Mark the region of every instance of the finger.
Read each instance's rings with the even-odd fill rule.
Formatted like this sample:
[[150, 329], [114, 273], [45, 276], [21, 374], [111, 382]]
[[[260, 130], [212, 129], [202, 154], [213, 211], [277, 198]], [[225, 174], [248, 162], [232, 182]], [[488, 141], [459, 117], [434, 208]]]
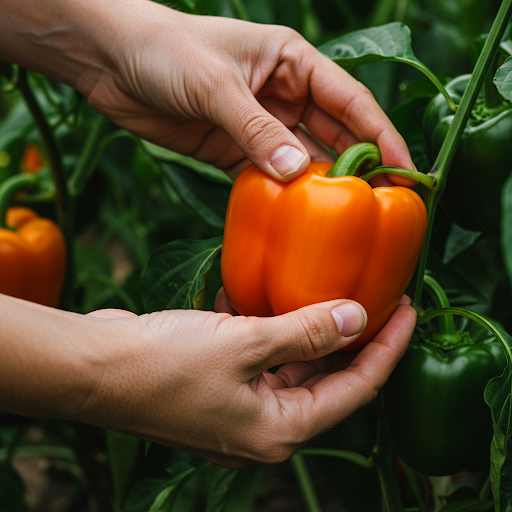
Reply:
[[[316, 105], [346, 126], [359, 141], [373, 142], [380, 148], [384, 165], [404, 167], [410, 169], [414, 168], [409, 152], [404, 140], [400, 135], [368, 89], [328, 58], [319, 59], [311, 76], [311, 86], [312, 98]], [[339, 152], [337, 147], [333, 147]]]
[[332, 354], [311, 361], [301, 362], [290, 362], [280, 367], [275, 373], [268, 375], [264, 373], [266, 379], [270, 386], [274, 388], [295, 387], [300, 386], [307, 382], [311, 379], [320, 375], [324, 375], [332, 366], [333, 360], [336, 354]]
[[345, 370], [329, 374], [312, 385], [309, 390], [305, 387], [274, 390], [289, 425], [299, 425], [305, 440], [337, 424], [355, 411], [373, 400], [406, 350], [415, 325], [416, 313], [413, 307], [403, 305], [398, 307], [395, 313], [378, 335], [355, 357], [351, 365]]
[[247, 340], [247, 350], [257, 351], [258, 357], [254, 364], [247, 369], [249, 373], [248, 377], [252, 378], [267, 369], [291, 361], [307, 361], [317, 359], [342, 348], [355, 340], [365, 328], [367, 319], [365, 310], [361, 305], [353, 301], [345, 300], [338, 300], [318, 304], [302, 308], [296, 311], [279, 316], [267, 318], [253, 318], [239, 317], [244, 319], [244, 326], [249, 328], [252, 332], [243, 334], [240, 338]]
[[223, 286], [217, 292], [214, 304], [214, 311], [218, 313], [228, 313], [234, 316], [238, 314], [234, 308], [230, 304], [226, 295]]
[[[305, 147], [295, 135], [280, 121], [263, 108], [253, 95], [244, 81], [240, 79], [231, 83], [236, 85], [223, 98], [222, 104], [213, 109], [214, 121], [228, 132], [252, 163], [262, 171], [281, 181], [289, 181], [305, 172], [310, 164], [310, 157]], [[229, 98], [229, 104], [226, 104], [225, 98]]]
[[319, 161], [335, 163], [335, 159], [333, 153], [328, 147], [321, 143], [302, 126], [300, 125], [291, 130], [303, 144], [307, 150], [312, 162]]
[[338, 154], [342, 154], [346, 149], [360, 141], [342, 122], [332, 116], [328, 113], [317, 106], [314, 102], [310, 102], [303, 114], [303, 122], [312, 135], [328, 146], [336, 150]]

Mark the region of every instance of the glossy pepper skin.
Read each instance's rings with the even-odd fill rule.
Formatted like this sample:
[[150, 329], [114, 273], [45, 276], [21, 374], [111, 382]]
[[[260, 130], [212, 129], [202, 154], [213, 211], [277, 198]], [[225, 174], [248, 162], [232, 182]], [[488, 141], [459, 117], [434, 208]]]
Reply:
[[289, 183], [281, 183], [265, 174], [252, 165], [245, 169], [235, 181], [228, 204], [221, 261], [223, 286], [230, 303], [242, 315], [267, 316], [278, 315], [315, 303], [332, 299], [347, 298], [360, 302], [368, 313], [368, 323], [364, 333], [349, 348], [354, 349], [371, 340], [395, 310], [413, 274], [423, 243], [426, 226], [426, 209], [420, 197], [410, 189], [399, 187], [381, 187], [373, 189], [368, 183], [355, 176], [325, 177], [332, 164], [315, 161], [304, 175]]
[[60, 228], [51, 220], [39, 217], [33, 210], [25, 207], [13, 207], [8, 209], [6, 219], [7, 226], [14, 229], [0, 228], [0, 293], [54, 307], [58, 306], [64, 280], [66, 267], [66, 244]]
[[483, 395], [485, 387], [490, 379], [501, 374], [506, 366], [506, 360], [503, 350], [492, 334], [476, 324], [476, 328], [469, 332], [469, 337], [466, 342], [446, 350], [417, 339], [411, 342], [406, 353], [395, 369], [380, 393], [384, 421], [398, 456], [413, 469], [428, 476], [443, 476], [465, 471], [477, 471], [489, 466], [490, 448], [493, 432], [490, 409], [485, 403]]
[[[502, 110], [495, 114], [488, 112], [489, 120], [475, 119], [479, 109], [474, 109], [465, 129], [449, 171], [446, 187], [440, 203], [445, 206], [448, 213], [457, 224], [469, 230], [484, 231], [495, 234], [499, 234], [501, 188], [512, 170], [512, 106], [503, 102]], [[432, 166], [453, 120], [454, 114], [449, 108], [444, 97], [440, 93], [428, 105], [424, 116], [423, 127], [426, 154], [430, 165]], [[469, 81], [470, 75], [463, 75], [446, 84], [446, 90], [458, 104]]]

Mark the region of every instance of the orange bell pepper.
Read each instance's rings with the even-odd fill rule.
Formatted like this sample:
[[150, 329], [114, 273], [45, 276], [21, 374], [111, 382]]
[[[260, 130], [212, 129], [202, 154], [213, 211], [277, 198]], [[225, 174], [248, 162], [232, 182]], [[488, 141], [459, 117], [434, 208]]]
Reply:
[[365, 332], [348, 348], [354, 349], [370, 341], [390, 317], [401, 299], [412, 276], [420, 255], [426, 230], [426, 208], [420, 197], [410, 189], [397, 186], [372, 188], [367, 182], [356, 176], [326, 177], [332, 164], [315, 161], [304, 175], [289, 183], [282, 183], [268, 176], [250, 164], [235, 181], [228, 204], [221, 261], [222, 279], [226, 294], [233, 307], [242, 315], [269, 316], [282, 314], [313, 303], [342, 298], [352, 299], [363, 305], [369, 316]]
[[12, 207], [7, 210], [6, 221], [7, 226], [14, 229], [0, 228], [0, 293], [54, 307], [58, 306], [63, 286], [66, 267], [66, 244], [61, 230], [55, 223], [48, 219], [41, 218], [31, 209], [24, 207]]

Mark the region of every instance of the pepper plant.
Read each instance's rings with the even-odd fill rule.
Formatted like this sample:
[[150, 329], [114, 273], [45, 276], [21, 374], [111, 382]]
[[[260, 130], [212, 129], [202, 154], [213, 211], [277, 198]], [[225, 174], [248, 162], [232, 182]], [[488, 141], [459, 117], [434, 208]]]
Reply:
[[[272, 511], [272, 498], [276, 493], [288, 500], [288, 510], [318, 511], [330, 509], [366, 511], [506, 511], [512, 506], [511, 415], [512, 250], [511, 101], [512, 47], [508, 27], [512, 11], [512, 0], [480, 2], [366, 0], [353, 5], [340, 1], [276, 1], [179, 0], [180, 9], [203, 14], [234, 16], [255, 21], [287, 24], [302, 33], [325, 54], [369, 86], [405, 138], [419, 172], [413, 175], [427, 212], [426, 240], [408, 291], [418, 312], [417, 328], [408, 351], [376, 401], [302, 449], [287, 462], [275, 467], [251, 466], [241, 470], [227, 470], [187, 454], [110, 431], [54, 420], [0, 414], [0, 509], [16, 512], [37, 509], [26, 498], [23, 462], [33, 456], [45, 461], [51, 470], [39, 477], [66, 497], [65, 511], [92, 510], [111, 512], [197, 511]], [[179, 308], [211, 309], [215, 293], [222, 282], [220, 262], [227, 205], [233, 183], [220, 170], [145, 142], [117, 128], [93, 110], [70, 88], [0, 61], [0, 225], [9, 206], [28, 206], [59, 225], [67, 243], [68, 264], [60, 307], [84, 313], [103, 307], [121, 307], [137, 313]], [[380, 167], [378, 152], [366, 146], [372, 157], [365, 160], [365, 180], [383, 172], [411, 177], [411, 170]], [[418, 44], [418, 59], [412, 46], [426, 37], [438, 44]], [[447, 33], [460, 36], [449, 49]], [[340, 163], [332, 173], [347, 174]], [[474, 46], [476, 62], [471, 59], [470, 47]]]

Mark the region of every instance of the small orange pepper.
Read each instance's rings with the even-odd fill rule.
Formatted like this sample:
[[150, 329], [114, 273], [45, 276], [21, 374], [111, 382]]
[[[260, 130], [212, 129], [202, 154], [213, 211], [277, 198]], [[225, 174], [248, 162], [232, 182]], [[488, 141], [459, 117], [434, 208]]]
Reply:
[[362, 346], [374, 337], [394, 312], [411, 279], [421, 252], [427, 225], [426, 208], [421, 198], [411, 189], [398, 186], [372, 188], [367, 182], [356, 176], [326, 177], [333, 164], [315, 161], [304, 175], [289, 183], [279, 182], [250, 165], [235, 180], [228, 204], [221, 261], [222, 279], [226, 294], [234, 309], [243, 315], [268, 316], [283, 314], [311, 304], [334, 299], [352, 299], [363, 305], [368, 314], [368, 323], [364, 333], [348, 347], [352, 349]]
[[37, 173], [43, 169], [45, 165], [45, 162], [42, 154], [38, 146], [35, 143], [29, 142], [25, 144], [24, 151], [21, 163], [21, 170], [26, 173], [33, 174]]
[[6, 221], [7, 226], [14, 229], [0, 228], [0, 293], [54, 307], [58, 306], [64, 282], [66, 267], [66, 244], [60, 228], [51, 220], [39, 217], [33, 210], [25, 207], [12, 207], [7, 210]]

